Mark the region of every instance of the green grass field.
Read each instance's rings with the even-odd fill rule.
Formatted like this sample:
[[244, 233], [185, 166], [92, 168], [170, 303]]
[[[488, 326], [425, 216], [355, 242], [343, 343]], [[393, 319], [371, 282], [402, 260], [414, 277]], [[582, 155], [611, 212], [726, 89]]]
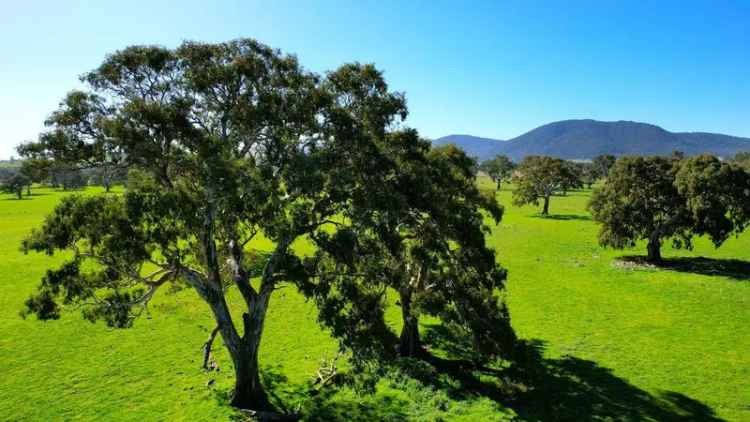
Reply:
[[[673, 259], [669, 269], [616, 264], [615, 257], [646, 253], [642, 248], [630, 251], [604, 250], [596, 245], [597, 228], [584, 208], [590, 192], [576, 192], [551, 200], [551, 218], [538, 218], [536, 207], [510, 207], [510, 192], [504, 189], [499, 195], [507, 214], [488, 239], [509, 271], [508, 296], [513, 323], [520, 337], [538, 345], [543, 357], [538, 384], [529, 391], [505, 398], [483, 388], [464, 389], [462, 385], [426, 385], [410, 379], [387, 378], [379, 383], [376, 395], [362, 397], [345, 388], [311, 398], [303, 392], [324, 357], [334, 356], [337, 344], [315, 324], [315, 309], [290, 288], [280, 290], [273, 298], [260, 354], [267, 386], [289, 409], [305, 409], [308, 419], [329, 420], [655, 420], [750, 420], [750, 271], [750, 233], [731, 239], [717, 251], [704, 239], [698, 240], [694, 251], [676, 251], [666, 246], [664, 256]], [[138, 320], [132, 329], [116, 330], [83, 321], [76, 309], [66, 313], [60, 321], [45, 322], [18, 317], [24, 302], [46, 271], [62, 258], [19, 252], [20, 239], [46, 215], [65, 192], [38, 188], [30, 199], [14, 200], [9, 194], [0, 197], [0, 420], [16, 421], [89, 420], [225, 420], [239, 417], [226, 403], [232, 383], [231, 363], [217, 343], [219, 372], [201, 371], [201, 346], [213, 325], [207, 307], [189, 290], [159, 295], [150, 306], [150, 317]], [[439, 330], [425, 327], [425, 333], [439, 339]]]

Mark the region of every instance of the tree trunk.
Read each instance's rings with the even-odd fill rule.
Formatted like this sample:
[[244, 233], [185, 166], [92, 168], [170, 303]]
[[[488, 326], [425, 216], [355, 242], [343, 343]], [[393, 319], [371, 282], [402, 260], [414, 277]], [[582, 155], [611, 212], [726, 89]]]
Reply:
[[31, 196], [31, 185], [27, 185], [26, 190], [26, 192], [27, 196]]
[[662, 258], [660, 251], [660, 240], [658, 235], [652, 235], [649, 239], [648, 246], [647, 244], [648, 255], [647, 260], [650, 262], [656, 263], [660, 262]]
[[242, 409], [263, 410], [271, 410], [272, 408], [265, 390], [261, 382], [260, 378], [258, 362], [258, 354], [259, 344], [253, 341], [248, 341], [240, 344], [235, 347], [228, 347], [232, 358], [235, 370], [235, 385], [231, 400], [231, 405]]
[[549, 206], [550, 198], [549, 196], [545, 196], [544, 199], [544, 203], [542, 213], [542, 215], [546, 215], [545, 216], [549, 214]]
[[236, 330], [228, 307], [222, 292], [215, 290], [207, 290], [204, 297], [210, 305], [212, 310], [223, 341], [232, 359], [235, 372], [235, 386], [230, 405], [240, 408], [254, 410], [271, 410], [271, 406], [260, 379], [258, 363], [258, 354], [265, 313], [265, 309], [261, 310], [263, 316], [255, 319], [247, 313], [243, 314], [245, 331], [244, 337], [240, 336]]
[[423, 354], [419, 331], [419, 321], [417, 316], [413, 315], [411, 304], [412, 300], [411, 293], [411, 289], [402, 289], [400, 292], [400, 298], [402, 313], [403, 325], [400, 337], [399, 355], [403, 357], [417, 357]]

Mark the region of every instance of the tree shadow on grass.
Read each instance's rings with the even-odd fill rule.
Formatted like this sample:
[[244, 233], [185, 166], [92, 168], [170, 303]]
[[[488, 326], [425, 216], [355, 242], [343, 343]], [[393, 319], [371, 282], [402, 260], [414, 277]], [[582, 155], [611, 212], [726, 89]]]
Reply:
[[623, 256], [616, 259], [621, 262], [626, 264], [648, 268], [660, 269], [711, 276], [721, 276], [731, 278], [737, 280], [750, 280], [750, 262], [734, 259], [718, 259], [702, 257], [682, 257], [664, 258], [661, 263], [656, 264], [648, 262], [644, 256]]
[[522, 420], [589, 421], [720, 421], [709, 406], [676, 392], [666, 391], [655, 396], [614, 375], [610, 369], [601, 367], [595, 362], [570, 356], [554, 359], [543, 359], [544, 342], [537, 340], [524, 342], [517, 355], [518, 365], [502, 369], [476, 367], [472, 370], [470, 346], [465, 340], [455, 338], [451, 331], [438, 325], [426, 327], [424, 338], [436, 345], [453, 344], [452, 348], [445, 351], [450, 358], [433, 358], [431, 362], [439, 373], [454, 379], [452, 384], [445, 385], [438, 376], [424, 382], [431, 382], [437, 388], [452, 388], [456, 390], [450, 394], [452, 398], [457, 399], [479, 396], [487, 397], [515, 411]]
[[533, 218], [537, 218], [553, 220], [568, 221], [591, 221], [591, 217], [586, 215], [566, 214], [558, 214], [542, 215], [540, 214], [532, 216]]

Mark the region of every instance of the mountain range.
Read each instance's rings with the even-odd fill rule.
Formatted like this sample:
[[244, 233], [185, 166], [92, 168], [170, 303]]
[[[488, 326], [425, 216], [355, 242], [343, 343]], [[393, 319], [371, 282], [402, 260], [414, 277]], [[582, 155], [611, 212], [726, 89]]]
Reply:
[[491, 158], [498, 154], [504, 154], [517, 161], [528, 155], [548, 155], [566, 159], [591, 159], [600, 154], [625, 155], [667, 155], [679, 150], [687, 155], [709, 153], [722, 157], [730, 157], [741, 151], [750, 151], [750, 139], [720, 134], [697, 132], [671, 132], [652, 124], [628, 121], [607, 122], [586, 119], [584, 120], [566, 120], [546, 124], [510, 140], [502, 140], [465, 135], [449, 135], [433, 140], [434, 145], [453, 143], [481, 161]]

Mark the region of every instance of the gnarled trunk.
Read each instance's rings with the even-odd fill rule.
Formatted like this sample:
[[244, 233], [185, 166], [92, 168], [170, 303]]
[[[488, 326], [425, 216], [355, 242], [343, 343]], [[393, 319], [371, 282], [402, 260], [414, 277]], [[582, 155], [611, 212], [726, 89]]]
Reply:
[[399, 355], [403, 357], [417, 357], [423, 354], [419, 331], [419, 321], [417, 316], [412, 313], [412, 291], [409, 287], [400, 291], [400, 300], [402, 313], [403, 325], [400, 337]]

